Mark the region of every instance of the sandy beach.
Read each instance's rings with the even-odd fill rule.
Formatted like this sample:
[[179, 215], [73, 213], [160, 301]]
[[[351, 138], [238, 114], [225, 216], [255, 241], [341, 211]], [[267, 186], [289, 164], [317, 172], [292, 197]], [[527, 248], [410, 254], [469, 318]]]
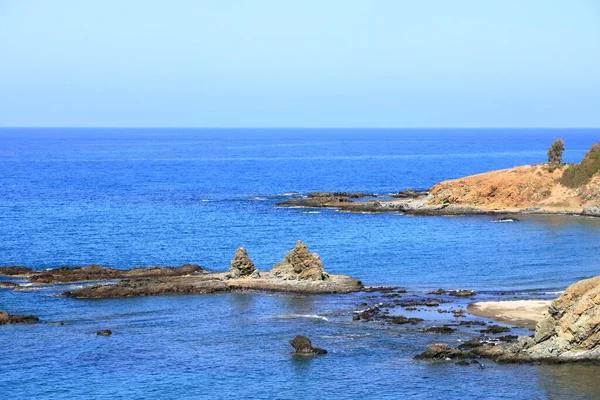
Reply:
[[514, 301], [475, 302], [467, 307], [467, 311], [471, 314], [481, 317], [493, 319], [499, 322], [505, 323], [519, 327], [535, 329], [537, 323], [543, 319], [551, 302], [550, 300], [518, 300]]

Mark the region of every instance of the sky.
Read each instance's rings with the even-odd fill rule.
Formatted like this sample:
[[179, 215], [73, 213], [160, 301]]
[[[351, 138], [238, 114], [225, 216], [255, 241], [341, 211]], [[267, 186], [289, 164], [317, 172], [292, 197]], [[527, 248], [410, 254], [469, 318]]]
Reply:
[[0, 127], [32, 126], [83, 127], [492, 127], [600, 127], [600, 0], [235, 0], [0, 0]]

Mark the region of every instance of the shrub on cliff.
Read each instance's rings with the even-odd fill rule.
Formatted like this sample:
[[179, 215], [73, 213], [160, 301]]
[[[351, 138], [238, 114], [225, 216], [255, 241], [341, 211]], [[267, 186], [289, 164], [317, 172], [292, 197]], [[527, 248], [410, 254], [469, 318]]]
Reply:
[[564, 172], [561, 178], [560, 182], [564, 185], [571, 188], [577, 188], [588, 183], [593, 176], [600, 170], [600, 142], [593, 146], [580, 163], [570, 165]]
[[564, 151], [564, 143], [562, 139], [557, 139], [551, 146], [547, 153], [548, 157], [548, 163], [551, 165], [558, 166], [562, 164], [562, 155]]

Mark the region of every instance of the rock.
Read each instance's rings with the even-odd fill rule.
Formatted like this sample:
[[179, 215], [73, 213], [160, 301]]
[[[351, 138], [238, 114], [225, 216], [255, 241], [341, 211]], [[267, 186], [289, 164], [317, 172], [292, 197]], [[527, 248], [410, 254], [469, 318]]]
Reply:
[[480, 330], [481, 333], [488, 334], [497, 334], [506, 332], [510, 331], [510, 328], [508, 327], [497, 325], [491, 325], [486, 328], [487, 329]]
[[444, 334], [450, 334], [456, 331], [454, 329], [447, 326], [443, 326], [441, 327], [431, 327], [425, 330], [425, 332], [429, 333]]
[[448, 293], [450, 296], [461, 297], [472, 297], [476, 295], [476, 292], [472, 290], [464, 290], [460, 289], [462, 290], [452, 290], [448, 291]]
[[[497, 345], [482, 342], [479, 338], [460, 345], [458, 349], [447, 347], [438, 347], [428, 350], [427, 355], [433, 355], [446, 353], [459, 357], [452, 351], [462, 352], [463, 356], [468, 353], [481, 358], [493, 359], [499, 362], [510, 363], [534, 362], [553, 363], [578, 362], [600, 362], [600, 276], [584, 280], [572, 285], [558, 298], [553, 302], [549, 308], [547, 317], [537, 325], [535, 333], [533, 337], [524, 336], [516, 338], [512, 334], [498, 339], [502, 342]], [[480, 332], [495, 334], [504, 332], [509, 328], [493, 325]]]
[[16, 283], [11, 282], [7, 282], [3, 281], [4, 282], [0, 282], [0, 288], [5, 288], [12, 289], [20, 287], [20, 285]]
[[446, 294], [446, 290], [439, 288], [441, 289], [438, 289], [434, 291], [428, 292], [427, 294], [439, 295], [443, 295]]
[[301, 355], [318, 355], [325, 354], [328, 352], [324, 349], [312, 346], [310, 339], [304, 336], [298, 335], [293, 339], [288, 342], [293, 346], [296, 351], [296, 354]]
[[21, 323], [25, 323], [38, 322], [39, 318], [33, 315], [26, 316], [22, 315], [17, 315], [9, 314], [8, 312], [0, 311], [0, 325], [7, 324]]
[[251, 259], [249, 257], [245, 248], [238, 248], [234, 257], [231, 262], [231, 267], [226, 275], [226, 279], [249, 278], [256, 278], [261, 277], [258, 270]]
[[4, 267], [0, 267], [0, 275], [9, 276], [26, 276], [33, 272], [33, 269], [27, 267], [19, 266], [6, 266]]
[[460, 350], [452, 348], [446, 344], [433, 344], [424, 352], [416, 356], [415, 359], [442, 359], [440, 360], [448, 359], [467, 358], [471, 355], [465, 353]]
[[222, 280], [216, 279], [211, 279], [207, 276], [193, 276], [189, 277], [142, 278], [136, 279], [124, 280], [114, 284], [102, 284], [85, 287], [74, 291], [63, 292], [63, 296], [77, 298], [116, 298], [127, 297], [150, 296], [169, 294], [202, 294], [229, 291], [230, 289], [227, 284]]
[[314, 253], [311, 254], [307, 246], [302, 241], [298, 241], [293, 249], [287, 253], [283, 261], [274, 266], [272, 273], [277, 277], [288, 280], [309, 280], [316, 281], [329, 279], [329, 275], [324, 271], [323, 264], [319, 256]]
[[62, 267], [55, 269], [44, 271], [34, 271], [29, 273], [28, 279], [34, 282], [44, 284], [67, 283], [71, 282], [94, 281], [124, 279], [132, 278], [153, 277], [181, 276], [204, 271], [199, 265], [191, 264], [185, 264], [179, 267], [159, 267], [135, 268], [128, 270], [122, 270], [93, 264], [88, 266], [74, 267]]
[[96, 335], [101, 336], [108, 336], [112, 335], [112, 331], [109, 329], [105, 329], [107, 330], [98, 331], [97, 330]]
[[516, 218], [510, 217], [500, 217], [502, 218], [498, 218], [493, 221], [494, 222], [498, 223], [503, 222], [519, 222], [520, 220]]
[[386, 320], [393, 324], [416, 324], [424, 321], [420, 318], [413, 318], [415, 317], [410, 318], [400, 315], [396, 315], [398, 316], [382, 316], [381, 318]]

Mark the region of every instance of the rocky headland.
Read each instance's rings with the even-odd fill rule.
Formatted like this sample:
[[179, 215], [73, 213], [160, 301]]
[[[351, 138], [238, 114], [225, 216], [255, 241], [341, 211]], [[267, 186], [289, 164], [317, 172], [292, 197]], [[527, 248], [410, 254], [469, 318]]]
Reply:
[[411, 189], [374, 200], [353, 200], [365, 197], [365, 193], [325, 192], [314, 192], [302, 198], [294, 198], [277, 205], [292, 207], [334, 208], [349, 212], [400, 212], [417, 215], [458, 215], [481, 214], [556, 214], [600, 216], [600, 143], [592, 147], [581, 163], [570, 165], [539, 164], [489, 172], [439, 183], [426, 191], [416, 191]]
[[600, 363], [600, 276], [594, 278], [583, 280], [572, 285], [560, 296], [550, 304], [546, 316], [537, 325], [533, 336], [522, 336], [509, 343], [493, 344], [476, 338], [457, 347], [453, 348], [446, 344], [438, 343], [431, 346], [424, 352], [415, 358], [420, 359], [467, 359], [482, 358], [508, 363], [529, 363], [533, 362], [552, 363], [583, 362]]
[[170, 275], [147, 276], [124, 279], [116, 283], [95, 285], [64, 293], [66, 297], [83, 298], [103, 298], [148, 296], [166, 294], [179, 294], [210, 293], [249, 290], [318, 294], [347, 293], [359, 291], [363, 288], [361, 281], [345, 275], [328, 274], [324, 271], [323, 264], [317, 254], [311, 253], [303, 242], [298, 241], [295, 247], [287, 254], [282, 262], [275, 265], [271, 271], [259, 271], [243, 248], [238, 249], [231, 263], [231, 267], [227, 273], [209, 272], [199, 268], [182, 275]]

